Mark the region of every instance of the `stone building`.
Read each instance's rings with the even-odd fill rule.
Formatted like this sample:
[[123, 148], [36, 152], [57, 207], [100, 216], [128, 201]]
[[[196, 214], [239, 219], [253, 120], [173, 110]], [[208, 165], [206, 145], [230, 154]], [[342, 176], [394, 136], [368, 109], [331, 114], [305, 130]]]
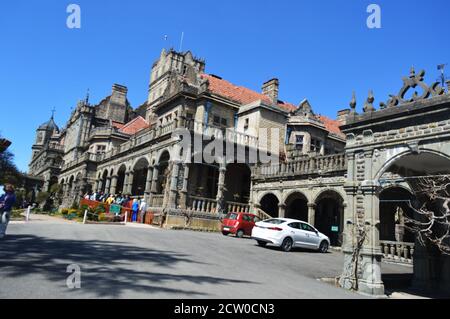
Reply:
[[[450, 152], [448, 140], [450, 94], [436, 84], [425, 86], [422, 74], [411, 72], [399, 94], [393, 97], [377, 111], [373, 105], [374, 98], [371, 92], [361, 114], [356, 113], [356, 101], [352, 100], [350, 109], [339, 111], [337, 121], [315, 113], [308, 100], [303, 100], [298, 106], [279, 100], [279, 79], [273, 79], [263, 83], [261, 93], [233, 84], [216, 75], [205, 73], [206, 63], [189, 52], [163, 51], [152, 67], [147, 101], [134, 110], [128, 102], [126, 86], [114, 84], [111, 95], [93, 106], [87, 99], [78, 103], [65, 127], [60, 130], [52, 120], [39, 127], [30, 165], [30, 174], [43, 177], [46, 189], [57, 181], [63, 187], [63, 206], [69, 206], [87, 192], [103, 192], [107, 194], [125, 194], [145, 199], [152, 212], [164, 217], [165, 227], [175, 226], [218, 229], [221, 214], [232, 211], [261, 211], [268, 216], [291, 217], [308, 221], [331, 238], [332, 246], [341, 246], [347, 259], [341, 282], [342, 286], [373, 294], [381, 294], [384, 290], [379, 264], [384, 257], [410, 263], [414, 254], [415, 280], [416, 285], [431, 283], [430, 276], [433, 265], [448, 265], [448, 260], [438, 254], [430, 256], [427, 250], [415, 249], [414, 236], [404, 231], [403, 216], [408, 210], [407, 203], [417, 198], [407, 178], [413, 175], [447, 173]], [[356, 277], [348, 274], [354, 262], [356, 242], [355, 225], [366, 225], [369, 234], [358, 252], [360, 267]], [[420, 86], [424, 94], [415, 93], [407, 99], [409, 90]], [[203, 156], [213, 143], [212, 162]], [[200, 148], [180, 148], [183, 141]], [[448, 276], [441, 272], [440, 281], [448, 283]], [[262, 159], [277, 159], [270, 164]], [[219, 151], [221, 147], [228, 152], [224, 155]], [[252, 161], [253, 153], [257, 154], [256, 161]], [[264, 138], [261, 132], [269, 132]]]

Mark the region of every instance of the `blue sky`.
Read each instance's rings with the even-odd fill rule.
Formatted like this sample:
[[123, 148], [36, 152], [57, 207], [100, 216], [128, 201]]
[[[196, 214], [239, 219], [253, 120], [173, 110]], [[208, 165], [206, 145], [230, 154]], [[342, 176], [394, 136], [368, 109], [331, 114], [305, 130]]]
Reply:
[[[438, 77], [437, 64], [450, 62], [450, 2], [446, 0], [423, 1], [405, 0], [331, 0], [327, 1], [303, 0], [233, 0], [221, 1], [193, 0], [189, 1], [99, 0], [50, 0], [30, 1], [2, 1], [0, 8], [0, 71], [1, 117], [0, 134], [12, 140], [17, 166], [26, 171], [36, 127], [49, 119], [52, 107], [56, 108], [56, 121], [60, 126], [64, 125], [77, 100], [84, 98], [88, 87], [91, 92], [91, 102], [96, 103], [109, 94], [113, 83], [128, 85], [130, 101], [135, 108], [146, 100], [150, 67], [164, 46], [178, 48], [181, 32], [185, 33], [183, 49], [206, 59], [208, 73], [213, 73], [233, 82], [259, 91], [263, 82], [274, 77], [280, 78], [280, 99], [297, 104], [304, 98], [309, 98], [316, 112], [334, 117], [338, 110], [347, 108], [353, 90], [357, 91], [358, 107], [362, 107], [369, 88], [374, 90], [377, 103], [386, 100], [389, 94], [396, 94], [402, 85], [401, 77], [407, 75], [411, 66], [427, 70], [427, 82], [433, 81]], [[81, 30], [66, 28], [66, 8], [71, 2], [81, 6]], [[367, 6], [372, 3], [381, 5], [382, 29], [367, 29]]]

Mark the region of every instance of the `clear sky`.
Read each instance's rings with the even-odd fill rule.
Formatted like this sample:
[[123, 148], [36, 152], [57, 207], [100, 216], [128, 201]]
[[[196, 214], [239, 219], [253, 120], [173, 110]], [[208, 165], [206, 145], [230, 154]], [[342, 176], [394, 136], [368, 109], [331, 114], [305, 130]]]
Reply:
[[[376, 102], [385, 101], [389, 94], [397, 94], [402, 84], [401, 77], [408, 75], [411, 66], [427, 70], [426, 81], [431, 82], [438, 78], [437, 64], [450, 62], [450, 1], [446, 0], [321, 0], [230, 0], [222, 1], [200, 0], [181, 1], [121, 0], [48, 0], [32, 1], [17, 0], [0, 2], [0, 134], [12, 140], [11, 150], [15, 153], [18, 167], [26, 171], [37, 126], [49, 119], [52, 107], [57, 109], [55, 117], [57, 124], [63, 127], [77, 101], [84, 98], [88, 87], [91, 92], [91, 102], [96, 103], [109, 94], [113, 83], [128, 85], [130, 101], [135, 108], [146, 100], [150, 68], [163, 47], [179, 48], [181, 33], [185, 33], [183, 50], [191, 50], [195, 55], [206, 59], [208, 73], [216, 74], [230, 81], [259, 91], [263, 82], [274, 77], [280, 78], [280, 99], [296, 104], [307, 97], [317, 113], [335, 117], [338, 110], [347, 108], [354, 89], [361, 109], [369, 88], [374, 90]], [[81, 6], [81, 29], [68, 29], [66, 8], [71, 2]], [[371, 2], [381, 6], [381, 29], [369, 29], [365, 23], [369, 14], [365, 11]]]

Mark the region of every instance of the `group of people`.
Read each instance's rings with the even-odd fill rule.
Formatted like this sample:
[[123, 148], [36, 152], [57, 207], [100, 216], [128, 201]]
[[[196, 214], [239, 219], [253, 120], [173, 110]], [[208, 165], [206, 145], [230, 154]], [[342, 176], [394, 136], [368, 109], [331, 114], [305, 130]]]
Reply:
[[6, 234], [6, 231], [10, 218], [11, 211], [16, 201], [15, 191], [13, 186], [8, 184], [4, 186], [4, 194], [0, 196], [0, 239], [4, 238]]
[[137, 222], [138, 218], [138, 214], [140, 214], [142, 223], [144, 221], [144, 217], [147, 210], [147, 204], [144, 198], [136, 198], [132, 199], [129, 195], [125, 195], [119, 194], [117, 196], [113, 194], [105, 194], [102, 192], [98, 192], [100, 193], [94, 192], [96, 193], [89, 193], [85, 194], [84, 199], [94, 201], [100, 202], [104, 203], [108, 205], [119, 205], [132, 211], [132, 222]]

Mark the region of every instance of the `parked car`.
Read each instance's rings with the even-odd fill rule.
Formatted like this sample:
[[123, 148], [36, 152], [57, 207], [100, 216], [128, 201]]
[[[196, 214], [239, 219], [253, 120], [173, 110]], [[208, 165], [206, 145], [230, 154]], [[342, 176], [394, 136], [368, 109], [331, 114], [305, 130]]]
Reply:
[[298, 247], [316, 250], [322, 253], [326, 253], [330, 245], [330, 239], [325, 235], [321, 233], [311, 225], [303, 221], [293, 219], [281, 218], [273, 218], [256, 223], [252, 231], [252, 238], [256, 240], [259, 246], [265, 247], [267, 244], [278, 246], [284, 251], [289, 252], [293, 247]]
[[239, 212], [237, 213], [230, 213], [226, 215], [222, 222], [221, 231], [222, 229], [222, 234], [226, 236], [230, 234], [236, 235], [236, 237], [241, 238], [245, 235], [251, 236], [253, 227], [254, 227], [255, 223], [261, 221], [256, 215], [248, 213]]

